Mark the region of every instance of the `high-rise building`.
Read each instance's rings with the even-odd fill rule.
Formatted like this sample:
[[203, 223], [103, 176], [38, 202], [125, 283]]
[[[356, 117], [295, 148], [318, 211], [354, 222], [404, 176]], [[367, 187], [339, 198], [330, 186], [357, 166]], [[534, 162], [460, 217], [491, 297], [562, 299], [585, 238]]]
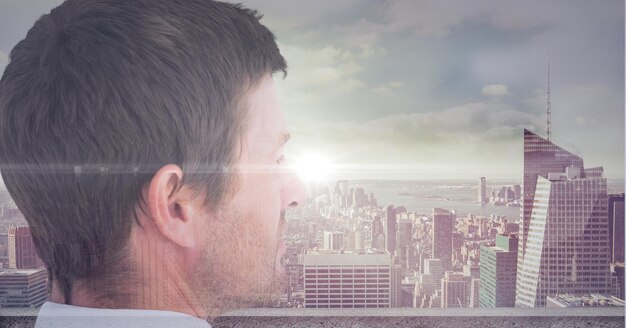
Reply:
[[373, 192], [371, 192], [369, 198], [369, 200], [370, 206], [374, 206], [374, 207], [378, 206], [377, 200]]
[[379, 242], [380, 237], [385, 235], [384, 234], [384, 230], [382, 222], [380, 217], [376, 216], [374, 216], [372, 222], [371, 237], [372, 243], [371, 248], [378, 249], [383, 249], [384, 245], [383, 244]]
[[625, 222], [624, 199], [624, 193], [620, 194], [615, 194], [609, 195], [608, 202], [609, 228], [609, 246], [611, 250], [611, 263], [624, 263], [624, 249], [625, 243], [624, 236], [625, 232], [624, 227]]
[[44, 267], [44, 265], [40, 258], [38, 257], [32, 237], [28, 226], [11, 226], [8, 230], [8, 248], [9, 269], [31, 269]]
[[331, 250], [339, 250], [343, 248], [343, 243], [344, 235], [342, 232], [338, 232], [324, 231], [324, 249]]
[[478, 202], [481, 203], [487, 203], [488, 201], [486, 179], [485, 177], [480, 177], [478, 183]]
[[396, 210], [393, 205], [389, 205], [385, 211], [385, 222], [384, 226], [385, 232], [385, 249], [393, 256], [396, 250], [396, 243], [397, 225]]
[[335, 193], [345, 196], [349, 195], [350, 190], [349, 189], [348, 181], [346, 180], [338, 180], [335, 186]]
[[459, 232], [452, 232], [452, 247], [451, 245], [453, 257], [452, 256], [452, 261], [454, 264], [455, 257], [454, 259], [454, 255], [460, 256], [460, 253], [465, 241], [464, 238], [463, 233]]
[[445, 271], [451, 268], [452, 260], [452, 234], [454, 230], [456, 219], [455, 211], [451, 211], [446, 209], [434, 208], [433, 211], [433, 217], [431, 233], [431, 240], [432, 244], [431, 251], [431, 257], [435, 259], [441, 259]]
[[514, 196], [515, 194], [515, 199], [521, 199], [522, 195], [522, 193], [521, 186], [516, 184], [516, 185], [513, 186]]
[[365, 192], [364, 188], [360, 187], [352, 190], [352, 205], [356, 207], [361, 207], [367, 205], [368, 202], [367, 195]]
[[[467, 264], [463, 265], [463, 275], [466, 280], [466, 300], [465, 304], [470, 307], [479, 307], [479, 302], [478, 304], [479, 296], [479, 289], [478, 289], [480, 277], [480, 266], [475, 263], [470, 259]], [[476, 280], [476, 282], [472, 281]]]
[[413, 232], [413, 222], [408, 220], [398, 220], [398, 230], [396, 244], [396, 256], [399, 257], [401, 265], [405, 268], [408, 268], [407, 263], [407, 257], [410, 250], [408, 249], [412, 246]]
[[421, 270], [418, 266], [419, 256], [419, 254], [416, 243], [413, 243], [413, 244], [408, 247], [407, 247], [404, 258], [405, 258], [405, 262], [401, 264], [403, 265], [403, 266], [406, 270], [406, 272], [410, 272], [412, 273]]
[[470, 288], [469, 305], [467, 305], [471, 308], [478, 308], [480, 305], [480, 279], [471, 279], [470, 282]]
[[48, 275], [46, 269], [40, 268], [38, 269], [7, 269], [0, 271], [0, 307], [37, 307], [44, 303], [48, 298], [48, 292], [47, 281]]
[[611, 292], [610, 257], [608, 226], [608, 203], [606, 179], [603, 177], [602, 168], [584, 169], [582, 158], [569, 153], [551, 142], [525, 130], [524, 135], [524, 192], [522, 238], [522, 246], [518, 255], [516, 307], [545, 307], [547, 296], [565, 293], [577, 294], [596, 293], [607, 294]]
[[504, 197], [506, 202], [509, 202], [515, 199], [515, 193], [511, 187], [506, 187], [505, 191], [504, 192]]
[[305, 254], [303, 258], [304, 270], [304, 304], [306, 308], [389, 308], [395, 296], [392, 287], [392, 263], [389, 255], [380, 253], [373, 254], [344, 252], [345, 253], [313, 253]]
[[466, 280], [461, 272], [457, 272], [447, 271], [442, 279], [442, 296], [441, 307], [445, 308], [458, 307], [466, 307]]
[[363, 250], [364, 248], [364, 242], [363, 233], [360, 231], [355, 231], [354, 234], [354, 249], [357, 250]]
[[488, 236], [488, 221], [486, 218], [482, 217], [479, 220], [478, 231], [478, 235], [482, 238], [484, 238]]
[[422, 302], [425, 296], [431, 296], [435, 291], [435, 284], [432, 275], [424, 273], [417, 275], [417, 280], [415, 285], [413, 305], [415, 307], [426, 307]]
[[490, 308], [497, 307], [515, 307], [516, 282], [518, 247], [518, 237], [515, 235], [496, 235], [496, 246], [481, 246], [480, 255], [480, 302], [480, 307]]
[[528, 232], [537, 182], [538, 177], [547, 177], [548, 173], [553, 172], [564, 172], [566, 167], [573, 166], [583, 169], [583, 159], [563, 149], [549, 141], [525, 129], [524, 130], [524, 161], [523, 184], [523, 198], [521, 236], [520, 259], [525, 257], [526, 243], [528, 236]]
[[424, 259], [424, 269], [423, 274], [427, 274], [432, 276], [432, 280], [434, 284], [434, 289], [436, 290], [441, 288], [441, 280], [444, 274], [443, 262], [439, 259]]
[[391, 296], [390, 303], [390, 307], [395, 308], [403, 307], [402, 306], [402, 267], [398, 265], [392, 265], [391, 269], [390, 284], [391, 282], [390, 289]]

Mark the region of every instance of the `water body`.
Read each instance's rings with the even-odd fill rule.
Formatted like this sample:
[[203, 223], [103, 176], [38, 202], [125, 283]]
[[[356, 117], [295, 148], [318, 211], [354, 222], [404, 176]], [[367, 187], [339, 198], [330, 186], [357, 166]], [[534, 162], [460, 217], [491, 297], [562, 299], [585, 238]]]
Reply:
[[[350, 187], [363, 187], [368, 195], [372, 191], [378, 201], [379, 206], [393, 205], [406, 207], [408, 211], [412, 211], [423, 214], [432, 214], [433, 208], [437, 207], [457, 211], [457, 217], [465, 216], [470, 213], [481, 216], [488, 216], [493, 215], [504, 216], [510, 219], [521, 218], [521, 207], [515, 207], [495, 206], [490, 204], [482, 205], [477, 203], [478, 184], [477, 180], [443, 180], [421, 181], [376, 181], [372, 180], [350, 181]], [[503, 186], [521, 185], [521, 181], [488, 181], [487, 186], [488, 196], [495, 189], [499, 189]], [[619, 193], [624, 192], [624, 180], [608, 180], [609, 193]]]

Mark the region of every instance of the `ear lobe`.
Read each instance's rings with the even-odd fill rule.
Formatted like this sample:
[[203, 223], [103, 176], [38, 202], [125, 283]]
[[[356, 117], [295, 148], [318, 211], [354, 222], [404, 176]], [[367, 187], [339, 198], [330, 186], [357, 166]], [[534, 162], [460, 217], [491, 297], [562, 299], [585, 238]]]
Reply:
[[166, 239], [182, 247], [189, 248], [195, 247], [193, 213], [191, 202], [187, 198], [184, 188], [179, 188], [182, 182], [183, 174], [180, 167], [169, 163], [158, 170], [151, 180], [148, 189], [148, 197], [147, 201], [150, 215], [149, 219], [154, 223], [155, 230], [159, 233]]

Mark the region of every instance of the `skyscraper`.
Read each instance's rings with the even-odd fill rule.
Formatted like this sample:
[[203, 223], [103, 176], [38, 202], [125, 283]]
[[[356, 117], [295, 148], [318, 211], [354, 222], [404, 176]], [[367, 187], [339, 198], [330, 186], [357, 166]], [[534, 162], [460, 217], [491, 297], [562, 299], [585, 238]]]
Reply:
[[9, 268], [14, 269], [30, 269], [39, 268], [44, 266], [43, 262], [38, 257], [32, 237], [28, 226], [11, 226], [8, 230], [8, 250]]
[[372, 221], [371, 238], [371, 247], [375, 249], [381, 249], [385, 246], [380, 243], [379, 242], [379, 237], [384, 236], [384, 229], [382, 223], [381, 218], [377, 216], [374, 216]]
[[391, 295], [390, 303], [390, 307], [395, 308], [402, 307], [402, 267], [398, 265], [391, 265], [390, 288], [390, 297]]
[[521, 186], [516, 184], [516, 185], [513, 186], [513, 190], [515, 195], [515, 199], [521, 199], [522, 195]]
[[452, 261], [452, 234], [454, 230], [456, 219], [455, 211], [451, 211], [446, 209], [434, 208], [433, 211], [433, 217], [431, 233], [431, 239], [432, 243], [431, 252], [431, 257], [434, 259], [441, 259], [444, 270], [450, 269]]
[[354, 249], [357, 250], [363, 250], [364, 248], [364, 242], [363, 233], [360, 231], [355, 231], [354, 234]]
[[624, 201], [624, 193], [620, 194], [615, 194], [609, 195], [608, 204], [609, 226], [609, 243], [611, 251], [611, 263], [624, 263], [624, 233], [625, 235], [624, 226], [625, 222]]
[[343, 247], [343, 243], [344, 235], [342, 232], [338, 232], [324, 231], [324, 248], [328, 250], [339, 250]]
[[398, 225], [398, 229], [396, 245], [396, 256], [400, 257], [400, 262], [403, 268], [408, 268], [407, 263], [407, 255], [410, 247], [412, 243], [413, 233], [413, 222], [408, 220], [399, 220]]
[[479, 307], [479, 292], [480, 270], [480, 266], [470, 259], [467, 264], [463, 265], [463, 275], [466, 281], [466, 305], [470, 307]]
[[441, 280], [444, 274], [444, 271], [442, 261], [439, 259], [424, 259], [424, 269], [423, 273], [427, 275], [432, 275], [432, 280], [434, 284], [434, 289], [436, 290], [441, 288]]
[[480, 305], [480, 279], [470, 279], [470, 287], [469, 289], [470, 291], [468, 307], [473, 308], [478, 308]]
[[583, 169], [583, 159], [563, 149], [549, 141], [525, 129], [524, 130], [524, 162], [523, 185], [522, 227], [521, 242], [521, 254], [523, 259], [525, 252], [531, 213], [532, 213], [534, 196], [538, 177], [547, 177], [549, 172], [564, 172], [566, 167], [573, 166]]
[[368, 202], [367, 195], [365, 192], [364, 188], [360, 187], [352, 190], [352, 202], [353, 206], [357, 207], [361, 207], [367, 205]]
[[335, 186], [335, 193], [345, 196], [349, 194], [350, 190], [349, 189], [348, 181], [346, 180], [338, 180]]
[[396, 210], [393, 205], [389, 205], [385, 211], [385, 223], [384, 227], [385, 231], [385, 249], [393, 256], [396, 250], [396, 243], [397, 225]]
[[611, 281], [609, 263], [610, 257], [608, 229], [608, 203], [606, 179], [603, 177], [602, 168], [584, 169], [582, 158], [569, 153], [551, 142], [525, 130], [524, 135], [524, 198], [522, 236], [522, 246], [518, 256], [518, 263], [516, 289], [516, 307], [544, 307], [547, 296], [565, 293], [577, 294], [594, 293], [610, 293]]
[[480, 177], [478, 183], [478, 202], [481, 203], [487, 203], [488, 201], [486, 183], [486, 178], [484, 177]]
[[496, 235], [496, 246], [481, 246], [480, 255], [481, 260], [480, 271], [480, 307], [492, 308], [493, 307], [515, 307], [515, 301], [517, 265], [518, 245], [518, 237], [515, 235]]
[[458, 272], [447, 271], [442, 279], [442, 297], [441, 306], [442, 308], [461, 307], [466, 307], [466, 291], [467, 289], [466, 284], [467, 282], [465, 278], [462, 273]]

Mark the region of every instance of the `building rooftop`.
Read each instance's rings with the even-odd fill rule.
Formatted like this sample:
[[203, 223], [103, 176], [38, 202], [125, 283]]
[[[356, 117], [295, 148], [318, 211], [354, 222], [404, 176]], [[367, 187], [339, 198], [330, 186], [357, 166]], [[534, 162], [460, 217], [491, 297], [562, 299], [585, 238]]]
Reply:
[[387, 266], [391, 265], [391, 258], [389, 254], [385, 253], [364, 252], [354, 251], [336, 251], [332, 252], [326, 251], [316, 251], [304, 255], [304, 260], [303, 262], [305, 266], [317, 265], [340, 266], [378, 265]]
[[547, 302], [549, 305], [561, 307], [625, 307], [625, 301], [615, 297], [598, 294], [579, 295], [563, 294], [556, 295], [547, 297]]
[[0, 272], [0, 276], [15, 275], [30, 275], [41, 271], [45, 271], [47, 269], [42, 268], [34, 269], [6, 269], [6, 268], [1, 271]]

